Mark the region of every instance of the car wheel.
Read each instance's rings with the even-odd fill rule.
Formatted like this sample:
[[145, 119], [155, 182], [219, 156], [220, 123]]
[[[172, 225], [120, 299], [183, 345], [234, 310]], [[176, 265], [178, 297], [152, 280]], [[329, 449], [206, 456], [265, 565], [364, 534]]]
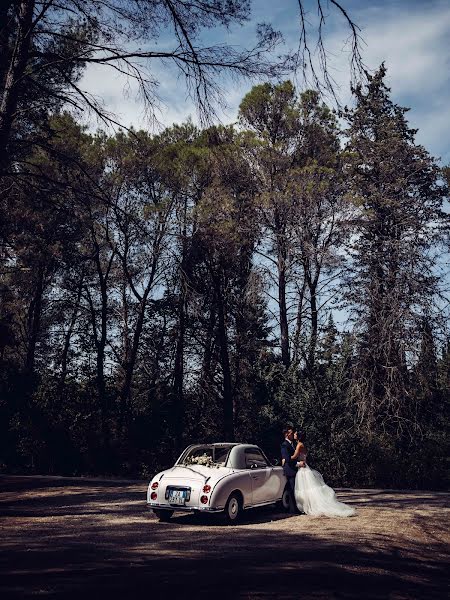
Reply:
[[160, 522], [169, 522], [174, 512], [173, 510], [164, 510], [154, 509], [154, 514], [156, 515]]
[[277, 508], [282, 511], [287, 513], [290, 509], [291, 501], [291, 494], [288, 485], [286, 485], [283, 492], [281, 499], [277, 502]]
[[239, 495], [236, 493], [232, 493], [228, 499], [225, 508], [225, 518], [227, 523], [233, 523], [237, 522], [240, 516], [241, 512], [241, 501]]

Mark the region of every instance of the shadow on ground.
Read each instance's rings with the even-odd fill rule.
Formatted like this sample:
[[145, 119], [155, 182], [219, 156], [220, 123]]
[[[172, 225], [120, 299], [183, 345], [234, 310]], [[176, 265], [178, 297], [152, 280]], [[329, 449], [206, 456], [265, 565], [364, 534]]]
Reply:
[[[341, 498], [354, 502], [360, 513], [375, 509], [378, 517], [388, 504], [387, 518], [393, 520], [384, 528], [366, 534], [358, 526], [358, 518], [319, 520], [313, 532], [307, 517], [281, 514], [268, 509], [248, 512], [240, 526], [226, 527], [216, 518], [182, 514], [166, 524], [159, 523], [145, 508], [145, 483], [134, 483], [1, 477], [0, 513], [3, 517], [0, 560], [2, 597], [30, 598], [37, 596], [71, 599], [93, 594], [111, 599], [144, 596], [150, 598], [282, 598], [444, 598], [446, 580], [447, 547], [445, 543], [445, 520], [438, 518], [449, 498], [445, 494], [417, 493], [416, 503], [425, 505], [435, 512], [435, 516], [412, 515], [412, 524], [420, 534], [418, 540], [409, 532], [396, 529], [395, 512], [411, 510], [411, 494], [377, 493], [345, 490]], [[419, 542], [423, 533], [426, 544]]]

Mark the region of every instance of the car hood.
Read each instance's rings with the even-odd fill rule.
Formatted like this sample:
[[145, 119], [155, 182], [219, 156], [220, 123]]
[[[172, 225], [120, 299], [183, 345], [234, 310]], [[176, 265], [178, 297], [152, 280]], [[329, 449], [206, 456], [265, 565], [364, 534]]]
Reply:
[[208, 467], [200, 465], [182, 466], [177, 466], [177, 465], [163, 472], [164, 478], [166, 480], [171, 479], [175, 479], [178, 481], [191, 481], [204, 482], [207, 480], [210, 482], [216, 481], [227, 475], [232, 473], [233, 469], [226, 467]]

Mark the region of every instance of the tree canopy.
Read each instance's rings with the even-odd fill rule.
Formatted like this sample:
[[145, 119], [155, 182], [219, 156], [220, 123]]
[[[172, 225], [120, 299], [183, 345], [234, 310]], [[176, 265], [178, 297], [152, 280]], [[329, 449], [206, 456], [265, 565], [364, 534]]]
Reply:
[[392, 102], [383, 66], [363, 85], [354, 87], [354, 103], [339, 119], [313, 89], [300, 93], [290, 81], [259, 84], [241, 101], [239, 125], [198, 128], [189, 122], [167, 128], [156, 135], [145, 131], [89, 132], [66, 110], [50, 110], [36, 143], [24, 143], [33, 125], [14, 125], [15, 161], [2, 182], [2, 220], [0, 334], [0, 461], [3, 469], [60, 473], [118, 473], [144, 476], [172, 460], [181, 447], [195, 441], [240, 440], [258, 442], [275, 457], [283, 424], [293, 421], [304, 430], [312, 459], [333, 483], [360, 485], [438, 486], [442, 480], [448, 435], [444, 415], [449, 379], [449, 334], [443, 297], [446, 282], [439, 266], [448, 245], [448, 219], [443, 209], [446, 194], [445, 172], [416, 140], [403, 108]]

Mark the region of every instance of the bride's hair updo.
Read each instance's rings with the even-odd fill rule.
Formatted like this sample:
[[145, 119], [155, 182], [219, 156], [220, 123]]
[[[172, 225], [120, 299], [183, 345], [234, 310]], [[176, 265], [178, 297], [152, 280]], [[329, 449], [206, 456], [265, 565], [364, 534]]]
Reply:
[[296, 433], [298, 441], [304, 442], [304, 433], [299, 429], [295, 429], [294, 432]]

